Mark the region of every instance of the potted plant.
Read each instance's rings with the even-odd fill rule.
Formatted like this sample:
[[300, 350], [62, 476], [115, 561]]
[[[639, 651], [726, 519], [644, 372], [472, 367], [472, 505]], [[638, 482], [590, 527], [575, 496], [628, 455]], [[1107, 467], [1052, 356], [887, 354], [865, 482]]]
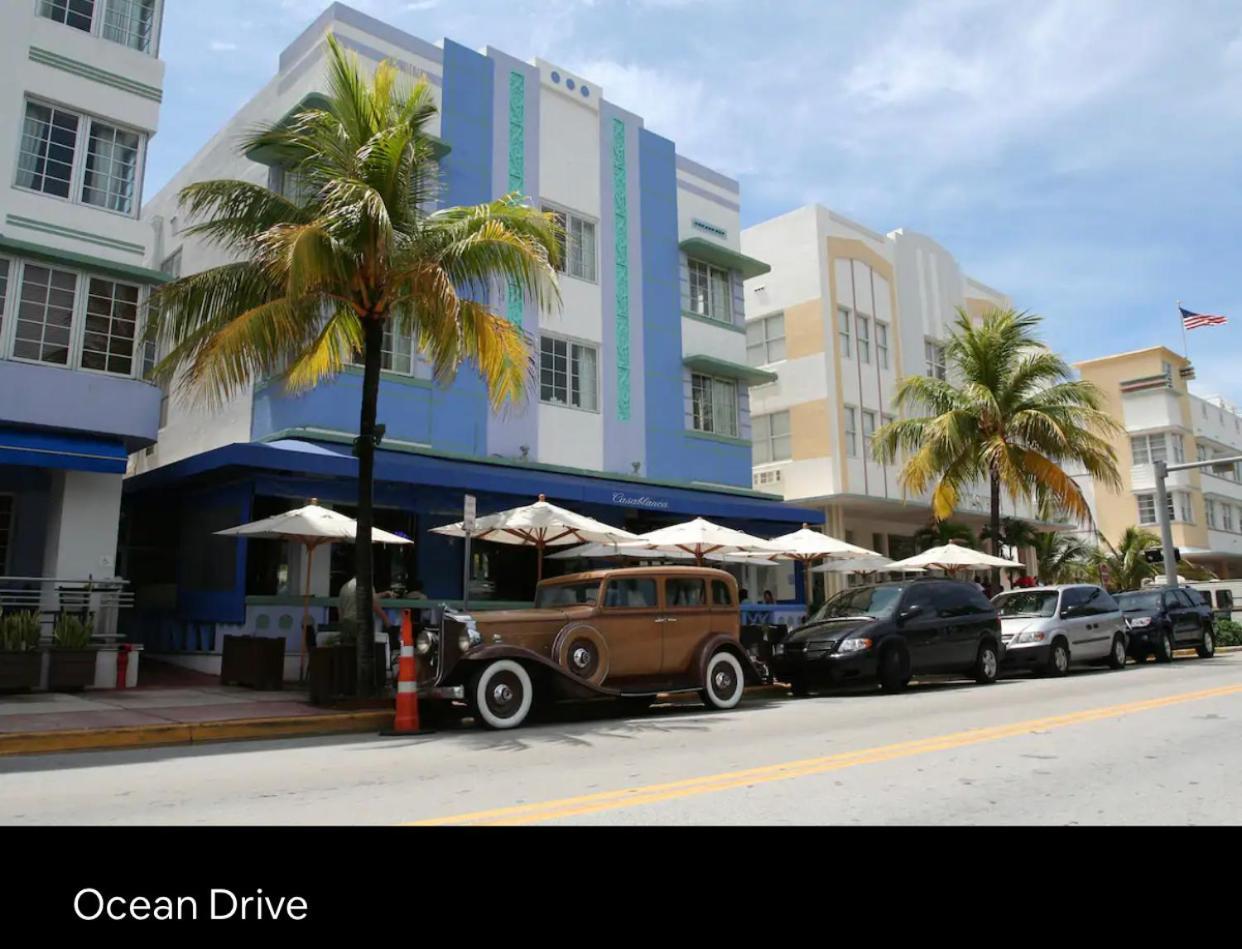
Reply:
[[81, 690], [95, 683], [96, 650], [91, 648], [92, 624], [80, 617], [70, 613], [62, 613], [57, 620], [53, 632], [53, 646], [51, 652], [48, 687], [50, 691], [62, 691]]
[[26, 691], [38, 687], [41, 671], [41, 654], [38, 649], [41, 632], [37, 614], [30, 612], [22, 611], [0, 616], [0, 691]]

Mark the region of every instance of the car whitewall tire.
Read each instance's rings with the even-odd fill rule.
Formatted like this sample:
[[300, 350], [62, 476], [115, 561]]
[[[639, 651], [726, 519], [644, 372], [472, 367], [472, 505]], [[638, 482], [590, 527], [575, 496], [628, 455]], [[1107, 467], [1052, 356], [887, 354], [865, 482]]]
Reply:
[[515, 728], [522, 724], [529, 714], [533, 701], [533, 686], [529, 673], [519, 662], [505, 659], [492, 662], [473, 677], [469, 699], [471, 706], [477, 718], [488, 727], [500, 730]]
[[740, 661], [730, 652], [722, 650], [713, 655], [707, 665], [702, 698], [709, 708], [727, 710], [736, 707], [742, 698], [744, 687], [744, 674]]

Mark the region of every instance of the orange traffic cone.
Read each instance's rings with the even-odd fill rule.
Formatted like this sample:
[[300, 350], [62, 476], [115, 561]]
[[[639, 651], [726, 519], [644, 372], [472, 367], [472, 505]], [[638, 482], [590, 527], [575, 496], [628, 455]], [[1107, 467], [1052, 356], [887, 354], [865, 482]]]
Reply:
[[402, 736], [428, 734], [433, 730], [420, 728], [416, 656], [414, 645], [412, 612], [404, 609], [402, 617], [401, 640], [397, 688], [395, 720], [393, 728], [380, 733], [386, 736]]

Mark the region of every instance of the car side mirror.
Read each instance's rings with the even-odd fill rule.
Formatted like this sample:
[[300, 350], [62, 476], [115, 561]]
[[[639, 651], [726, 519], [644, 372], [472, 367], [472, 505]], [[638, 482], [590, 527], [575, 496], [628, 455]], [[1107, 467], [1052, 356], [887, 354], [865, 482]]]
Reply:
[[1082, 608], [1078, 606], [1072, 606], [1061, 609], [1060, 616], [1063, 619], [1072, 618], [1081, 614], [1082, 612]]
[[924, 606], [917, 604], [913, 604], [902, 609], [898, 616], [899, 621], [903, 623], [924, 613]]

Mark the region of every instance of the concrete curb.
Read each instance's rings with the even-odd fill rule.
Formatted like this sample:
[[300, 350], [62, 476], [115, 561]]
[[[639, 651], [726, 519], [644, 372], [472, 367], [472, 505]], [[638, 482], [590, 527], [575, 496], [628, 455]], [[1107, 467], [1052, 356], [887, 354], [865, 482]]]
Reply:
[[264, 718], [132, 726], [103, 729], [88, 729], [0, 734], [0, 756], [180, 745], [227, 741], [271, 739], [374, 732], [392, 724], [393, 714], [391, 709], [294, 717]]

